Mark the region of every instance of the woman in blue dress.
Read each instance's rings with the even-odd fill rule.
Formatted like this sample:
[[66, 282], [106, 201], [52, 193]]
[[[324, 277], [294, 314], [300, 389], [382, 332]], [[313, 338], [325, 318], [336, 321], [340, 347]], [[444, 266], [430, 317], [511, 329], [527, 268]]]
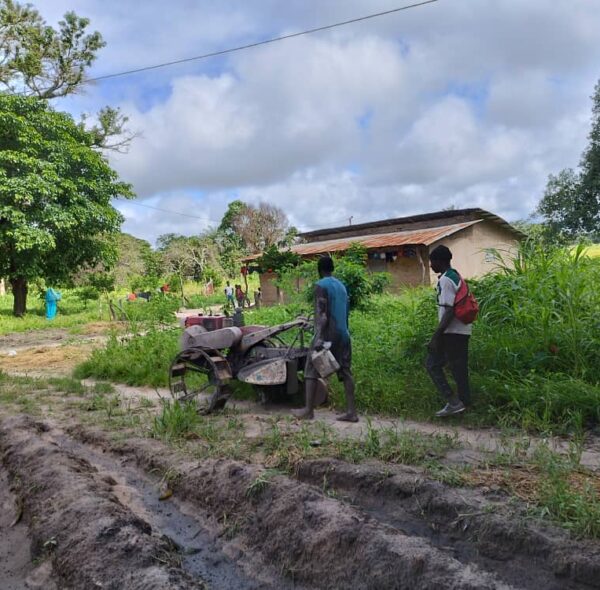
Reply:
[[49, 321], [55, 318], [57, 311], [57, 303], [61, 298], [61, 294], [53, 289], [49, 287], [46, 292], [45, 298], [46, 310], [46, 317]]

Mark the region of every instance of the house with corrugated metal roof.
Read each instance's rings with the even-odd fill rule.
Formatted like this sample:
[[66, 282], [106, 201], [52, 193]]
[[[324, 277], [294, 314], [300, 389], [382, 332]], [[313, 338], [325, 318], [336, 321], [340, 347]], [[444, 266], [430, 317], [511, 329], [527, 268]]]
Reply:
[[[343, 254], [351, 244], [359, 243], [368, 250], [368, 268], [374, 272], [389, 272], [392, 280], [390, 290], [397, 291], [410, 286], [434, 284], [436, 278], [429, 266], [429, 252], [442, 243], [453, 251], [453, 264], [465, 278], [482, 276], [494, 268], [494, 259], [489, 250], [513, 251], [524, 235], [503, 219], [483, 209], [449, 210], [359, 224], [335, 227], [308, 232], [299, 235], [300, 242], [291, 247], [292, 251], [305, 258], [314, 258], [326, 254]], [[265, 272], [261, 277], [263, 300], [266, 305], [281, 301], [282, 296], [273, 283], [274, 275]]]

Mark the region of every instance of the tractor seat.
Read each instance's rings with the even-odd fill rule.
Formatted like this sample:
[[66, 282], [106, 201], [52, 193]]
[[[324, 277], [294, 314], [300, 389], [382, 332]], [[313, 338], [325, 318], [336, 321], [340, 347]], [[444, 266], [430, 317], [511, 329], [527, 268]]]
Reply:
[[242, 330], [237, 327], [228, 327], [206, 332], [201, 326], [191, 326], [184, 330], [184, 334], [182, 338], [182, 349], [197, 347], [218, 350], [234, 347], [241, 342], [243, 335]]
[[240, 328], [243, 336], [254, 333], [258, 331], [260, 331], [266, 328], [268, 326], [256, 325], [250, 325], [246, 326], [243, 326]]

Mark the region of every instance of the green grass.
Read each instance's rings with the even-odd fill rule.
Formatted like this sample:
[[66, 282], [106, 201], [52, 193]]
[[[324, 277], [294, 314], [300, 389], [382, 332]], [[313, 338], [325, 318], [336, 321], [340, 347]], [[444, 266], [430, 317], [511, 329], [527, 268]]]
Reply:
[[547, 447], [541, 446], [536, 449], [534, 461], [541, 473], [541, 478], [538, 493], [536, 512], [542, 516], [550, 518], [570, 530], [578, 536], [600, 538], [600, 496], [588, 477], [584, 479], [578, 485], [574, 485], [573, 476], [581, 470], [578, 457], [560, 455], [551, 451]]
[[588, 256], [596, 258], [596, 257], [600, 257], [600, 244], [594, 244], [586, 248], [586, 253]]
[[[481, 314], [474, 326], [470, 359], [474, 406], [472, 410], [452, 423], [517, 427], [543, 432], [568, 432], [600, 422], [600, 289], [600, 260], [585, 256], [582, 250], [554, 250], [529, 244], [524, 245], [518, 257], [506, 264], [500, 258], [498, 272], [471, 283], [480, 302]], [[359, 411], [420, 419], [430, 418], [441, 402], [424, 369], [425, 345], [435, 328], [437, 315], [433, 288], [411, 289], [399, 296], [374, 296], [366, 309], [351, 312], [350, 325], [353, 341], [353, 370], [356, 382]], [[91, 376], [138, 385], [164, 386], [167, 382], [168, 367], [178, 348], [179, 330], [152, 332], [124, 343], [113, 338], [104, 350], [97, 351], [76, 372], [77, 377]], [[289, 320], [302, 311], [300, 304], [259, 309], [245, 314], [246, 324], [275, 324]], [[343, 391], [335, 379], [331, 381], [335, 406], [343, 405]]]
[[11, 294], [0, 296], [0, 335], [15, 332], [20, 332], [53, 328], [67, 328], [76, 332], [81, 330], [82, 326], [89, 322], [106, 321], [110, 319], [108, 309], [104, 303], [101, 308], [99, 302], [89, 302], [87, 306], [71, 292], [67, 290], [62, 292], [63, 298], [58, 304], [59, 310], [55, 319], [50, 321], [45, 318], [45, 306], [44, 301], [32, 293], [28, 298], [28, 310], [25, 316], [21, 318], [14, 317], [12, 313], [13, 299]]
[[119, 382], [131, 385], [166, 386], [168, 382], [168, 369], [173, 358], [178, 351], [180, 333], [180, 329], [166, 330], [156, 330], [152, 329], [144, 335], [138, 335], [123, 341], [115, 335], [111, 336], [105, 348], [94, 350], [90, 358], [75, 369], [74, 376], [79, 379], [92, 377]]

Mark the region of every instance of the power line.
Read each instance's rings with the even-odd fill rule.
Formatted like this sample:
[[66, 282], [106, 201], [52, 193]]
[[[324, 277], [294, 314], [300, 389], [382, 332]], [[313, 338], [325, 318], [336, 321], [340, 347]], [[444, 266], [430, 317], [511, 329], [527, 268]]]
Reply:
[[220, 223], [220, 221], [216, 221], [212, 219], [193, 215], [186, 213], [170, 210], [165, 209], [141, 203], [134, 201], [127, 201], [128, 204], [132, 204], [138, 206], [159, 211], [166, 213], [172, 214], [199, 220], [206, 221], [213, 223]]
[[[219, 225], [220, 221], [204, 217], [201, 217], [182, 212], [166, 209], [128, 200], [126, 203], [166, 213], [199, 220], [206, 221], [217, 224]], [[335, 224], [343, 221], [347, 221], [348, 218], [340, 218], [340, 219], [331, 221], [324, 225], [307, 227], [302, 231], [310, 231], [327, 227], [331, 227]]]
[[420, 2], [344, 21], [285, 35], [231, 48], [208, 53], [197, 56], [162, 63], [95, 77], [85, 80], [85, 83], [95, 82], [161, 68], [223, 55], [240, 51], [284, 40], [327, 30], [363, 21], [380, 17], [437, 2], [439, 0], [425, 0]]

